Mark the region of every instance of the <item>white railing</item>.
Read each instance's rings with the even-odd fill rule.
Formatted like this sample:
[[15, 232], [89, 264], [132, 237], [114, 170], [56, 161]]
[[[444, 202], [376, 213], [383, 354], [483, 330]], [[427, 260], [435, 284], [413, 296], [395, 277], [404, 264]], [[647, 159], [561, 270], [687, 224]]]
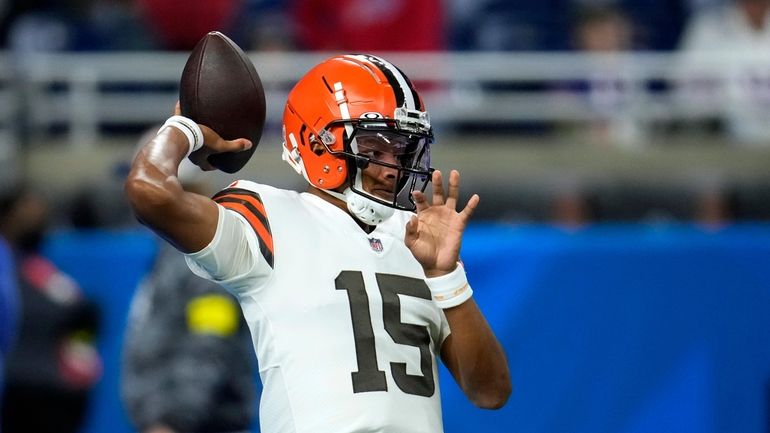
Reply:
[[[385, 53], [385, 57], [401, 67], [421, 89], [434, 121], [441, 124], [471, 123], [477, 125], [511, 122], [590, 122], [598, 119], [623, 120], [645, 125], [655, 122], [728, 116], [732, 114], [754, 116], [770, 125], [770, 53], [723, 53], [705, 56], [647, 53], [599, 56], [570, 53], [533, 54], [507, 53]], [[15, 133], [14, 126], [21, 112], [29, 137], [42, 142], [54, 125], [64, 125], [73, 146], [91, 147], [100, 140], [100, 124], [130, 125], [155, 123], [167, 116], [177, 96], [177, 85], [187, 54], [179, 53], [42, 54], [16, 58], [0, 52], [0, 134]], [[251, 57], [265, 85], [268, 108], [268, 122], [278, 125], [288, 89], [301, 75], [327, 55], [322, 53], [252, 53]], [[683, 78], [694, 86], [676, 86]]]

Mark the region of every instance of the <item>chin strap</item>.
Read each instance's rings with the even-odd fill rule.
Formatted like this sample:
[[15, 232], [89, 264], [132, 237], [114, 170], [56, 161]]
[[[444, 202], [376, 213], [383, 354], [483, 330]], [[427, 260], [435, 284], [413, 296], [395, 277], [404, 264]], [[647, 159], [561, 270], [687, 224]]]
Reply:
[[350, 188], [346, 188], [343, 193], [329, 190], [321, 190], [334, 197], [346, 202], [349, 212], [359, 220], [365, 224], [373, 226], [380, 224], [389, 218], [394, 214], [395, 209], [376, 202], [361, 195], [356, 193]]

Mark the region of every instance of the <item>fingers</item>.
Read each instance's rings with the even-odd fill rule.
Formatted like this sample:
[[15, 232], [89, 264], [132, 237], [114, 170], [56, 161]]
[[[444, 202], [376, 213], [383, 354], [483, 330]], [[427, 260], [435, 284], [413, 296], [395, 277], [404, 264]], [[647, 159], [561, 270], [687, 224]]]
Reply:
[[198, 124], [203, 134], [204, 142], [204, 146], [209, 148], [216, 149], [211, 145], [217, 145], [220, 141], [224, 141], [214, 130], [204, 125]]
[[474, 194], [460, 213], [465, 221], [469, 220], [478, 205], [480, 198], [478, 194]]
[[224, 139], [212, 129], [204, 125], [199, 125], [203, 134], [205, 146], [212, 150], [213, 153], [232, 152], [240, 152], [251, 148], [253, 144], [248, 140], [244, 138], [240, 138], [233, 140], [226, 140]]
[[433, 191], [433, 197], [432, 204], [435, 206], [444, 204], [444, 199], [443, 180], [441, 172], [439, 170], [435, 170], [432, 177]]
[[445, 204], [452, 209], [456, 209], [456, 205], [459, 192], [459, 186], [460, 180], [458, 170], [451, 170], [449, 178], [448, 194], [445, 199], [443, 184], [443, 177], [440, 170], [434, 171], [432, 180], [433, 186], [433, 205], [443, 205]]
[[405, 232], [404, 241], [408, 248], [419, 238], [418, 231], [418, 220], [417, 216], [412, 216], [405, 226]]
[[233, 140], [224, 140], [220, 138], [221, 142], [221, 152], [239, 152], [247, 150], [251, 148], [253, 144], [249, 140], [242, 138], [237, 139]]
[[[204, 125], [199, 125], [204, 136], [204, 141], [205, 145], [218, 153], [225, 152], [238, 152], [250, 149], [253, 144], [248, 139], [242, 138], [231, 140], [225, 140], [218, 135], [214, 130]], [[174, 106], [174, 115], [181, 115], [181, 107], [179, 99]]]
[[[447, 197], [445, 201], [442, 176], [440, 170], [434, 171], [432, 180], [433, 186], [433, 206], [445, 205], [454, 211], [456, 210], [457, 202], [459, 196], [460, 176], [458, 170], [452, 170], [449, 177]], [[480, 200], [478, 195], [474, 194], [469, 200], [465, 207], [459, 212], [466, 221], [471, 217]], [[412, 194], [418, 212], [421, 212], [431, 207], [427, 200], [424, 193], [415, 190]]]
[[416, 208], [417, 212], [421, 212], [430, 207], [430, 205], [427, 200], [425, 194], [420, 191], [413, 191], [412, 195]]
[[449, 178], [448, 186], [448, 194], [446, 202], [446, 206], [455, 211], [458, 197], [459, 193], [459, 185], [460, 181], [459, 172], [456, 170], [451, 170]]
[[412, 216], [406, 225], [406, 236], [408, 237], [412, 237], [416, 235], [417, 234], [418, 220], [417, 216]]

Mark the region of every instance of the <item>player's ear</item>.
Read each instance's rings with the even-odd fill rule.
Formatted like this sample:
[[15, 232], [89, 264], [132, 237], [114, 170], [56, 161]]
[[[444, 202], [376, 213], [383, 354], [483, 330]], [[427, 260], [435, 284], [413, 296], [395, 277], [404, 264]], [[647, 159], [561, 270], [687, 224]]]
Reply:
[[325, 151], [326, 153], [326, 147], [320, 141], [316, 139], [312, 139], [310, 142], [311, 151], [317, 155], [322, 155]]

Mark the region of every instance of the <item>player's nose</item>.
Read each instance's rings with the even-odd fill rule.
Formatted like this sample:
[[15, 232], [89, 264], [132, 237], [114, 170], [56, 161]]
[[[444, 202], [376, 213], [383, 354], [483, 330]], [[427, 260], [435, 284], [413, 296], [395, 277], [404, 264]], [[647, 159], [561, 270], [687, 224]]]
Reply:
[[[381, 177], [385, 179], [391, 180], [396, 178], [398, 173], [398, 171], [396, 168], [388, 166], [382, 166]], [[394, 158], [394, 162], [388, 161], [389, 163], [394, 164], [395, 160]]]

